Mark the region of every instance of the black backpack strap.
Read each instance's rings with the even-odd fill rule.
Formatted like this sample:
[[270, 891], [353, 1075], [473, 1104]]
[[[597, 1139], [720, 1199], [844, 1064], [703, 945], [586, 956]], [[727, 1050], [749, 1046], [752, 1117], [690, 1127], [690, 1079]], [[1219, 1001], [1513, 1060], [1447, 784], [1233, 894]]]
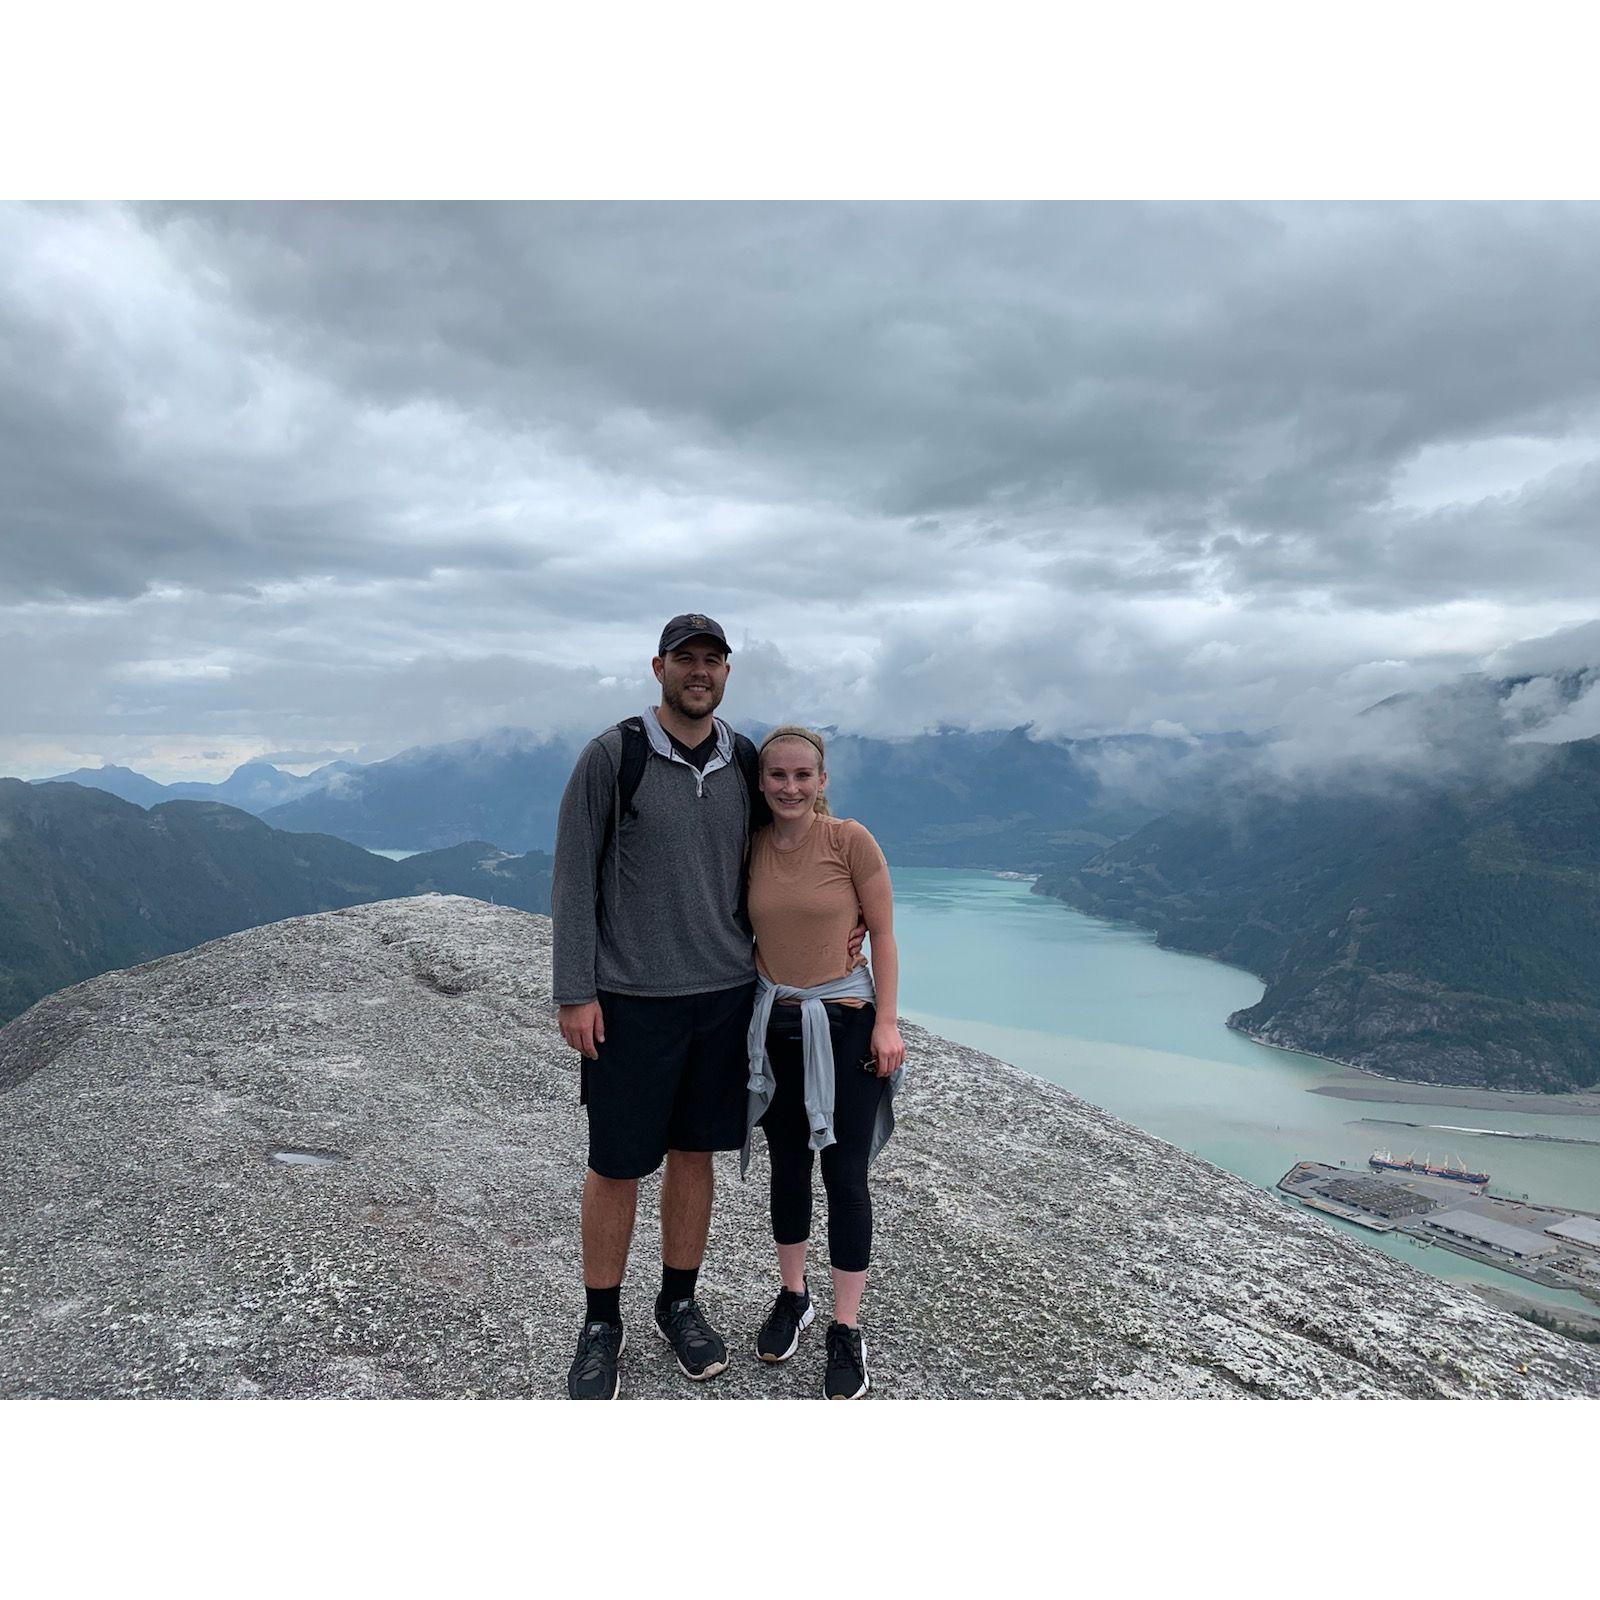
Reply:
[[772, 821], [770, 809], [761, 792], [759, 777], [759, 759], [756, 747], [748, 737], [738, 733], [733, 734], [735, 759], [743, 775], [747, 792], [748, 812], [747, 831], [753, 834], [756, 829]]
[[758, 751], [750, 739], [740, 733], [733, 733], [735, 761], [743, 776], [747, 799], [747, 818], [746, 845], [741, 875], [740, 895], [737, 910], [738, 919], [748, 927], [748, 899], [750, 852], [755, 830], [772, 821], [772, 814], [760, 788]]
[[601, 861], [610, 848], [618, 816], [637, 816], [634, 802], [649, 756], [649, 744], [641, 717], [630, 717], [615, 725], [621, 736], [621, 749], [616, 788], [616, 801], [608, 816], [600, 853]]
[[618, 811], [622, 816], [633, 817], [637, 815], [634, 802], [649, 756], [649, 742], [641, 718], [632, 716], [617, 725], [622, 737], [621, 757], [618, 774]]

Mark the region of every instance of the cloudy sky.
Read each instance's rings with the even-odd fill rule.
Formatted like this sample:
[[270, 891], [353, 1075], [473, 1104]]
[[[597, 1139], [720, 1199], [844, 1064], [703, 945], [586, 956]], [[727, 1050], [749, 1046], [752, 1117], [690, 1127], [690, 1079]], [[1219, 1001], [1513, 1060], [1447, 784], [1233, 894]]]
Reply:
[[21, 206], [0, 210], [0, 773], [30, 776], [117, 761], [163, 779], [221, 776], [248, 756], [368, 758], [501, 726], [587, 732], [651, 699], [648, 662], [662, 620], [690, 608], [721, 618], [735, 646], [728, 713], [893, 734], [944, 723], [1071, 733], [1306, 725], [1476, 669], [1586, 664], [1600, 646], [1600, 207], [1592, 205], [991, 205]]

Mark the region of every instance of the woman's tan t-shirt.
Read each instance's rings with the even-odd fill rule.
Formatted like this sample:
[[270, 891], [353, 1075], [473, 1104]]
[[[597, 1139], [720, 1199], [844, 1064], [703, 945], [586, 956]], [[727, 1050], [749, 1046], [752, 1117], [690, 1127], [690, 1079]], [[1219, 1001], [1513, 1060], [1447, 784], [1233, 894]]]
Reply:
[[752, 839], [748, 907], [756, 942], [756, 966], [769, 980], [795, 987], [811, 987], [845, 976], [851, 969], [847, 956], [847, 941], [859, 918], [859, 889], [887, 867], [884, 855], [868, 830], [855, 820], [818, 816], [799, 847], [787, 852], [775, 848], [772, 827], [761, 828]]

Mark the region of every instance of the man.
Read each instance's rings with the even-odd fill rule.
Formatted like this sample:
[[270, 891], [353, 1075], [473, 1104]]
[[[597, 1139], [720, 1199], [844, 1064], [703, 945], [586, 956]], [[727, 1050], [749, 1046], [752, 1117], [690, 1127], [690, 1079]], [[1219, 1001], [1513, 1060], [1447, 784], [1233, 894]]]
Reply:
[[721, 626], [703, 614], [684, 614], [666, 624], [651, 668], [661, 687], [661, 705], [593, 739], [580, 756], [561, 802], [553, 883], [554, 991], [563, 1039], [581, 1054], [581, 1097], [589, 1119], [589, 1156], [582, 1201], [582, 1243], [587, 1307], [567, 1385], [570, 1398], [615, 1398], [620, 1388], [618, 1361], [625, 1344], [619, 1293], [635, 1219], [638, 1179], [667, 1164], [661, 1192], [662, 1278], [654, 1320], [688, 1379], [707, 1380], [727, 1367], [727, 1348], [694, 1299], [709, 1226], [713, 1191], [712, 1152], [740, 1148], [745, 1132], [748, 1032], [755, 984], [750, 931], [743, 907], [745, 853], [753, 806], [754, 749], [716, 717], [730, 670], [730, 649]]

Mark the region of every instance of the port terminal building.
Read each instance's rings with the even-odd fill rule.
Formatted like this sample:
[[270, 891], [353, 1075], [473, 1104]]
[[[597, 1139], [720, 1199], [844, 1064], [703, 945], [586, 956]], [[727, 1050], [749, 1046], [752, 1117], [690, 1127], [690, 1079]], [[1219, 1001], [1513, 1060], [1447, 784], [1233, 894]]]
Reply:
[[1600, 1221], [1584, 1216], [1576, 1216], [1546, 1227], [1545, 1232], [1563, 1241], [1573, 1242], [1600, 1250]]
[[1400, 1233], [1422, 1244], [1442, 1247], [1549, 1287], [1572, 1289], [1600, 1302], [1600, 1216], [1510, 1200], [1451, 1179], [1387, 1169], [1365, 1173], [1314, 1161], [1300, 1161], [1279, 1181], [1278, 1188], [1306, 1206], [1379, 1233]]
[[1462, 1209], [1451, 1209], [1426, 1215], [1418, 1219], [1418, 1231], [1441, 1233], [1484, 1250], [1492, 1250], [1516, 1260], [1531, 1260], [1556, 1254], [1561, 1242], [1548, 1236], [1548, 1231], [1537, 1231]]

